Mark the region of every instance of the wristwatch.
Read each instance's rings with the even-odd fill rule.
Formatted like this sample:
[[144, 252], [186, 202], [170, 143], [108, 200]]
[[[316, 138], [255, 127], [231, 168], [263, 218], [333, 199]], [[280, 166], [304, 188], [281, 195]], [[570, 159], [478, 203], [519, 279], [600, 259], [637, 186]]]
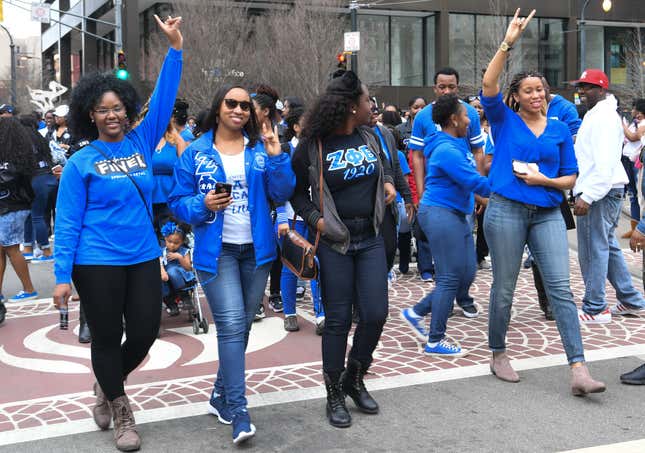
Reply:
[[509, 52], [512, 48], [507, 42], [503, 41], [498, 49], [504, 52]]

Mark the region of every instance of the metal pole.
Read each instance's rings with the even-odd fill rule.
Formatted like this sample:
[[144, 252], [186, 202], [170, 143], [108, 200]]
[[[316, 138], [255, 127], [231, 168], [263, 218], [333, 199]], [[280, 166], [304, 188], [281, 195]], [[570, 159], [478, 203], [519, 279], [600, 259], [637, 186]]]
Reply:
[[[350, 10], [351, 26], [351, 31], [354, 32], [358, 31], [358, 26], [357, 11], [359, 6], [356, 0], [352, 0], [349, 6]], [[358, 75], [358, 56], [356, 52], [352, 52], [351, 57], [351, 65], [352, 71]]]
[[586, 61], [586, 44], [585, 21], [585, 11], [588, 4], [590, 0], [585, 0], [581, 10], [580, 21], [580, 71], [583, 71], [585, 69]]
[[86, 72], [86, 51], [85, 47], [86, 41], [86, 34], [87, 21], [85, 17], [85, 0], [81, 0], [81, 14], [83, 17], [81, 24], [81, 38], [80, 36], [81, 42], [81, 73], [83, 76]]
[[10, 60], [11, 70], [10, 68], [11, 76], [11, 99], [12, 105], [16, 106], [17, 99], [16, 76], [16, 53], [14, 41], [12, 36], [8, 29], [4, 25], [0, 24], [0, 26], [7, 34], [9, 38], [10, 44]]
[[114, 5], [115, 3], [115, 35], [116, 47], [117, 47], [116, 51], [122, 50], [123, 46], [123, 42], [122, 31], [123, 30], [122, 23], [122, 0], [115, 0]]

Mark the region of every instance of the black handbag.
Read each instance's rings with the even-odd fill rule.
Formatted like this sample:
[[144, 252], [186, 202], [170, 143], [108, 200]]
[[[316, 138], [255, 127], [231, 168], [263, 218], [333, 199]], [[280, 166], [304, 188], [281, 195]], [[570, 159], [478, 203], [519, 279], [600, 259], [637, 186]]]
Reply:
[[[318, 269], [316, 257], [315, 257], [320, 238], [320, 231], [317, 229], [315, 242], [313, 245], [306, 239], [292, 228], [290, 228], [289, 232], [284, 236], [282, 245], [281, 256], [282, 263], [286, 266], [299, 278], [303, 280], [312, 280], [318, 278]], [[319, 188], [320, 210], [321, 215], [323, 215], [323, 174], [322, 151], [322, 143], [318, 139], [319, 169]], [[296, 217], [294, 212], [293, 224], [295, 225]]]

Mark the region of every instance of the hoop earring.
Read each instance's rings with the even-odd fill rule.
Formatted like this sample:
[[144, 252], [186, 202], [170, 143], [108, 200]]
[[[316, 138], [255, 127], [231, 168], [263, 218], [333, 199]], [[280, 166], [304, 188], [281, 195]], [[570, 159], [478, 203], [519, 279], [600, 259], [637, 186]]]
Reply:
[[356, 114], [356, 110], [352, 110], [352, 114]]

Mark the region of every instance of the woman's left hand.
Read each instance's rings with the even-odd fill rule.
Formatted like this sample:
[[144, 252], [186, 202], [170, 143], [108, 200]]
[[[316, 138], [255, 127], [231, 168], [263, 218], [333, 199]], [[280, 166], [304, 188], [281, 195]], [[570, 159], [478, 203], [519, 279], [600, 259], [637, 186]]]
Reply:
[[518, 178], [523, 180], [527, 185], [532, 186], [547, 186], [548, 179], [545, 175], [538, 171], [533, 170], [529, 167], [529, 172], [525, 174], [515, 173]]
[[385, 194], [386, 196], [385, 203], [389, 205], [391, 203], [396, 199], [396, 190], [393, 184], [392, 184], [388, 182], [384, 183]]
[[410, 203], [406, 203], [405, 206], [406, 215], [408, 222], [408, 223], [412, 223], [413, 219], [416, 214], [416, 209], [414, 205]]
[[282, 152], [279, 140], [278, 131], [277, 125], [271, 129], [270, 123], [264, 122], [262, 124], [262, 138], [264, 145], [266, 151], [269, 156], [277, 156]]
[[183, 46], [183, 37], [179, 29], [182, 19], [181, 17], [176, 17], [168, 16], [165, 22], [160, 19], [157, 15], [154, 15], [155, 20], [157, 21], [158, 25], [161, 30], [167, 37], [171, 46], [176, 50], [181, 50]]

